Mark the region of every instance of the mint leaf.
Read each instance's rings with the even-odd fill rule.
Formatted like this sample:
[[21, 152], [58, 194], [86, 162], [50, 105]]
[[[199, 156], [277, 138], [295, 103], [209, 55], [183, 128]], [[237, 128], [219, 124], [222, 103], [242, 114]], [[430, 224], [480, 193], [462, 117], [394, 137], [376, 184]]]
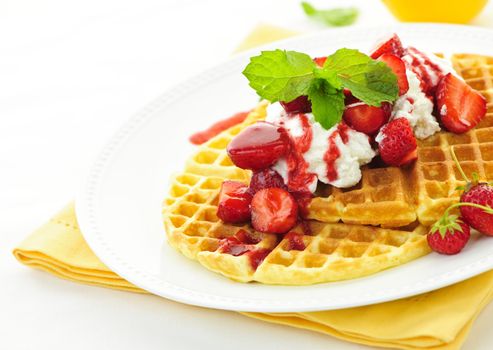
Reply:
[[358, 16], [358, 9], [353, 7], [345, 8], [337, 8], [325, 10], [319, 10], [317, 9], [307, 2], [302, 2], [301, 5], [306, 15], [325, 24], [329, 26], [346, 26], [350, 25], [354, 23]]
[[280, 101], [289, 102], [302, 95], [307, 95], [312, 103], [312, 109], [315, 119], [325, 128], [330, 128], [341, 120], [344, 109], [344, 98], [343, 89], [348, 88], [356, 98], [371, 106], [380, 106], [381, 102], [386, 101], [393, 102], [398, 96], [397, 77], [385, 63], [373, 60], [368, 56], [356, 50], [348, 49], [340, 49], [329, 57], [322, 68], [318, 67], [308, 55], [299, 52], [278, 50], [272, 51], [264, 51], [258, 56], [252, 57], [243, 73], [249, 81], [250, 86], [256, 91], [259, 96], [272, 102]]
[[315, 65], [310, 56], [294, 51], [278, 50], [272, 51], [263, 51], [259, 56], [251, 57], [250, 62], [243, 72], [249, 81], [251, 87], [256, 91], [258, 95], [272, 102], [281, 101], [289, 102], [302, 95], [306, 95], [313, 77], [313, 72]]
[[312, 104], [312, 112], [316, 121], [320, 123], [325, 129], [329, 129], [340, 121], [345, 107], [344, 99], [345, 97], [342, 91], [335, 88], [324, 79], [314, 79], [308, 91], [308, 97]]
[[323, 68], [327, 75], [334, 77], [329, 82], [336, 88], [348, 88], [354, 96], [370, 106], [380, 106], [381, 102], [385, 101], [392, 102], [397, 99], [398, 93], [397, 78], [390, 68], [383, 62], [373, 60], [368, 56], [356, 50], [343, 48], [335, 52], [333, 55], [329, 56]]

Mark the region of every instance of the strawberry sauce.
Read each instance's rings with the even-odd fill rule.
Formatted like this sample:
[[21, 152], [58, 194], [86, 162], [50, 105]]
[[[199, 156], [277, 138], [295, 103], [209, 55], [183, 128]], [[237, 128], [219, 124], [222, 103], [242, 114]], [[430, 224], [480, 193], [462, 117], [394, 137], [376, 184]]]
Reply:
[[303, 240], [303, 234], [301, 234], [294, 232], [289, 232], [289, 233], [285, 235], [284, 239], [287, 240], [288, 244], [286, 248], [288, 250], [294, 250], [303, 251], [306, 247], [306, 246]]
[[446, 74], [441, 67], [430, 59], [427, 55], [413, 47], [409, 47], [407, 57], [411, 58], [407, 62], [412, 70], [421, 78], [422, 82], [421, 86], [424, 91], [429, 94], [432, 94], [436, 86], [441, 78]]
[[339, 133], [335, 132], [329, 136], [329, 141], [328, 148], [324, 156], [324, 160], [327, 166], [327, 177], [329, 181], [334, 181], [338, 179], [338, 174], [337, 169], [335, 165], [335, 161], [340, 157], [340, 150], [336, 144], [335, 140]]
[[213, 124], [205, 130], [197, 132], [189, 137], [189, 141], [193, 144], [198, 145], [205, 143], [213, 137], [217, 135], [221, 132], [227, 129], [244, 121], [250, 112], [251, 111], [246, 111], [237, 113], [228, 118], [219, 121]]
[[292, 144], [291, 149], [286, 158], [288, 173], [288, 188], [290, 192], [310, 192], [308, 188], [309, 184], [310, 184], [317, 180], [316, 174], [310, 173], [308, 171], [308, 164], [302, 155], [309, 150], [313, 137], [312, 128], [307, 116], [304, 114], [299, 114], [298, 116], [303, 130], [302, 135], [298, 137], [291, 137]]
[[270, 249], [256, 247], [256, 244], [260, 242], [260, 239], [254, 237], [248, 232], [242, 229], [240, 229], [235, 235], [221, 239], [218, 248], [218, 252], [238, 256], [245, 255], [249, 258], [249, 262], [255, 271], [257, 268], [271, 251]]
[[329, 181], [334, 181], [338, 179], [339, 175], [335, 164], [336, 160], [340, 157], [341, 153], [336, 143], [337, 136], [339, 136], [344, 144], [347, 144], [349, 138], [348, 134], [349, 128], [345, 123], [339, 123], [336, 130], [329, 136], [328, 143], [328, 148], [324, 156], [324, 160], [327, 166], [327, 177]]

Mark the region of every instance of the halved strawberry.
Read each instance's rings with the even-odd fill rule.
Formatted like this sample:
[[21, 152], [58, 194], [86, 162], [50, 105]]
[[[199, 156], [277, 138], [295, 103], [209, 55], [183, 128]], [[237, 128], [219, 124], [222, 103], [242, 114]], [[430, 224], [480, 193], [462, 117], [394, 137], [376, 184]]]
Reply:
[[318, 65], [316, 66], [323, 67], [327, 59], [327, 57], [315, 57], [317, 58], [313, 58], [313, 61]]
[[302, 95], [293, 100], [289, 102], [280, 101], [280, 103], [283, 107], [286, 112], [289, 113], [310, 113], [312, 110], [311, 102], [309, 101], [308, 96]]
[[390, 36], [384, 39], [377, 44], [375, 49], [371, 52], [371, 58], [376, 59], [385, 53], [389, 53], [398, 56], [396, 57], [401, 57], [405, 54], [405, 50], [402, 45], [400, 38], [395, 33]]
[[399, 96], [404, 94], [409, 90], [409, 85], [406, 73], [406, 67], [404, 63], [400, 58], [395, 55], [389, 53], [385, 53], [378, 58], [379, 61], [383, 61], [385, 63], [391, 68], [393, 72], [397, 77], [397, 81], [399, 89]]
[[349, 89], [345, 88], [344, 87], [343, 92], [345, 96], [345, 101], [344, 101], [346, 106], [354, 103], [361, 102], [361, 101], [352, 95], [351, 91]]
[[255, 194], [251, 202], [252, 224], [257, 231], [270, 233], [283, 234], [287, 232], [296, 225], [298, 214], [298, 206], [295, 200], [291, 194], [285, 190], [278, 188], [268, 188], [259, 191]]
[[413, 130], [408, 120], [404, 118], [398, 118], [393, 120], [384, 126], [381, 131], [382, 137], [379, 143], [379, 152], [382, 159], [386, 164], [393, 166], [401, 166], [409, 163], [413, 161], [417, 158], [417, 142], [413, 132]]
[[248, 186], [243, 183], [235, 181], [223, 181], [219, 195], [219, 200], [217, 214], [218, 217], [225, 222], [230, 223], [239, 223], [247, 221], [250, 219], [250, 204], [252, 200], [252, 196], [248, 191]]
[[392, 108], [389, 102], [383, 102], [381, 107], [370, 106], [362, 102], [357, 102], [346, 106], [343, 116], [343, 118], [349, 126], [356, 130], [371, 136], [377, 133], [380, 128], [389, 120]]
[[442, 78], [437, 87], [436, 96], [437, 108], [441, 121], [447, 130], [456, 133], [463, 133], [473, 128], [482, 120], [486, 113], [486, 99], [480, 93], [473, 89], [463, 81], [450, 73]]

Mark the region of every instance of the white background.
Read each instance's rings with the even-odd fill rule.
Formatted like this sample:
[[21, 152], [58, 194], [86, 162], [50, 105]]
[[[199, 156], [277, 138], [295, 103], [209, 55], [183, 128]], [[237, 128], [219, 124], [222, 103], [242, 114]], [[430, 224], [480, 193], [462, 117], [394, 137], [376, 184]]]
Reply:
[[[357, 349], [364, 347], [338, 341], [327, 336], [249, 319], [236, 313], [203, 309], [179, 304], [156, 297], [115, 291], [71, 283], [17, 264], [10, 252], [14, 246], [73, 198], [85, 171], [97, 152], [116, 129], [135, 111], [174, 84], [226, 58], [257, 23], [269, 23], [300, 31], [320, 30], [324, 27], [306, 21], [297, 1], [287, 0], [264, 1], [186, 0], [125, 1], [3, 0], [0, 4], [0, 349], [89, 349], [122, 348], [219, 349], [223, 348], [246, 349], [258, 348]], [[354, 3], [363, 11], [357, 25], [393, 23], [393, 19], [378, 0], [344, 1], [312, 1], [323, 7]], [[481, 314], [471, 332], [464, 349], [490, 349], [493, 344], [493, 334], [489, 328], [493, 321], [493, 304]], [[493, 26], [493, 4], [490, 4], [474, 24]]]

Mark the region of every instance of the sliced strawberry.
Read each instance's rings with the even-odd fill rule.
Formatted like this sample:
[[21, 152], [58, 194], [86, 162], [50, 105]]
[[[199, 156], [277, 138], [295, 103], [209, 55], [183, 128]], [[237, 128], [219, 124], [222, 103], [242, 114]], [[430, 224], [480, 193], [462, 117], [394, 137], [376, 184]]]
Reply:
[[316, 66], [323, 67], [327, 59], [327, 57], [315, 57], [317, 58], [313, 58], [313, 61], [318, 65]]
[[344, 87], [343, 92], [345, 96], [345, 104], [346, 106], [354, 103], [361, 102], [360, 100], [353, 96], [350, 90]]
[[283, 179], [279, 173], [272, 169], [268, 168], [263, 170], [254, 172], [251, 178], [249, 189], [249, 191], [252, 195], [262, 189], [267, 188], [274, 188], [272, 187], [286, 189]]
[[343, 116], [343, 118], [349, 126], [356, 130], [364, 133], [370, 136], [376, 134], [381, 127], [389, 120], [392, 108], [390, 104], [386, 102], [382, 103], [382, 107], [376, 107], [370, 106], [362, 102], [357, 102], [346, 106]]
[[258, 191], [254, 196], [251, 204], [252, 220], [252, 225], [257, 231], [264, 232], [282, 234], [287, 232], [295, 226], [298, 216], [298, 206], [295, 200], [291, 194], [285, 190], [277, 188], [269, 188]]
[[393, 166], [401, 166], [409, 163], [416, 159], [417, 153], [416, 151], [417, 147], [417, 143], [411, 126], [408, 120], [404, 118], [398, 118], [393, 120], [384, 126], [381, 131], [382, 135], [382, 138], [379, 143], [379, 152], [382, 159], [386, 164]]
[[447, 130], [456, 133], [463, 133], [475, 127], [484, 117], [486, 113], [486, 99], [480, 93], [473, 89], [463, 81], [450, 73], [443, 77], [437, 87], [436, 96], [437, 108], [441, 121]]
[[309, 100], [307, 96], [303, 95], [289, 102], [286, 102], [280, 101], [280, 103], [283, 107], [287, 113], [310, 113], [312, 110], [311, 102]]
[[250, 204], [253, 196], [248, 191], [248, 185], [235, 181], [223, 181], [219, 195], [219, 201], [217, 215], [222, 221], [229, 223], [239, 223], [247, 221], [250, 219]]
[[246, 128], [229, 143], [227, 150], [229, 156], [235, 165], [243, 169], [259, 170], [264, 169], [274, 164], [277, 160], [288, 152], [290, 147], [290, 139], [285, 129], [266, 122], [259, 122]]
[[389, 53], [401, 58], [405, 54], [405, 50], [402, 45], [400, 38], [395, 33], [379, 42], [373, 51], [372, 49], [371, 58], [375, 59], [379, 58], [382, 54]]
[[392, 54], [386, 53], [377, 58], [380, 61], [382, 61], [388, 65], [392, 70], [397, 77], [397, 81], [399, 89], [399, 94], [400, 96], [406, 93], [409, 89], [409, 85], [406, 73], [406, 67], [403, 61], [398, 57]]

